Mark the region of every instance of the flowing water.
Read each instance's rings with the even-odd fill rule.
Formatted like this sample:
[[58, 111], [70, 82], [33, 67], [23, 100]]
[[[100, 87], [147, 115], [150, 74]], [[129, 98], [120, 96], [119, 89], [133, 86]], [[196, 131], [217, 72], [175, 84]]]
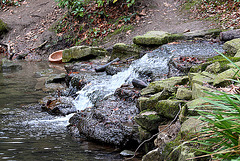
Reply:
[[192, 43], [188, 43], [170, 44], [164, 45], [157, 49], [144, 55], [142, 58], [133, 62], [128, 69], [115, 75], [111, 77], [107, 77], [104, 79], [96, 79], [91, 81], [91, 83], [80, 91], [77, 93], [79, 94], [74, 103], [79, 111], [89, 107], [93, 106], [96, 101], [114, 93], [115, 90], [125, 83], [130, 83], [135, 78], [141, 77], [141, 73], [147, 73], [151, 72], [151, 75], [159, 79], [166, 78], [169, 71], [169, 62], [172, 57], [176, 57], [180, 56], [191, 57], [205, 58], [214, 56], [218, 53], [213, 49], [219, 50], [217, 51], [223, 52], [222, 47], [218, 44], [214, 44], [207, 42], [200, 43], [196, 43], [190, 42]]
[[0, 160], [27, 160], [31, 161], [38, 160], [112, 160], [118, 160], [119, 156], [112, 152], [115, 150], [110, 147], [102, 146], [87, 142], [79, 142], [73, 139], [67, 132], [66, 127], [68, 124], [68, 119], [72, 116], [64, 117], [52, 116], [47, 113], [41, 111], [40, 107], [34, 106], [30, 107], [25, 105], [32, 103], [37, 103], [38, 100], [47, 95], [47, 94], [41, 91], [37, 91], [34, 89], [37, 82], [35, 76], [35, 72], [46, 70], [56, 73], [63, 72], [53, 68], [46, 62], [21, 62], [23, 69], [17, 71], [0, 73], [0, 117], [1, 121], [0, 128]]
[[[1, 119], [0, 132], [0, 160], [92, 160], [121, 160], [118, 154], [111, 147], [101, 146], [88, 142], [76, 141], [67, 133], [66, 128], [70, 115], [66, 117], [52, 116], [44, 112], [37, 106], [25, 106], [29, 104], [35, 103], [41, 98], [48, 94], [34, 89], [37, 82], [35, 77], [35, 72], [50, 69], [53, 73], [62, 72], [50, 66], [45, 62], [22, 62], [23, 69], [13, 72], [6, 72], [0, 73], [0, 115]], [[208, 43], [197, 43], [195, 44], [186, 44], [164, 45], [158, 49], [143, 56], [140, 60], [134, 61], [128, 69], [113, 76], [107, 76], [103, 74], [95, 74], [87, 77], [92, 82], [81, 90], [75, 102], [76, 107], [80, 110], [93, 105], [98, 100], [95, 98], [101, 99], [110, 95], [119, 87], [124, 83], [129, 82], [134, 78], [140, 78], [141, 74], [150, 71], [159, 78], [163, 78], [168, 72], [168, 63], [171, 57], [179, 54], [191, 56], [196, 55], [206, 57], [217, 54], [213, 49], [223, 50], [219, 45], [212, 45]]]

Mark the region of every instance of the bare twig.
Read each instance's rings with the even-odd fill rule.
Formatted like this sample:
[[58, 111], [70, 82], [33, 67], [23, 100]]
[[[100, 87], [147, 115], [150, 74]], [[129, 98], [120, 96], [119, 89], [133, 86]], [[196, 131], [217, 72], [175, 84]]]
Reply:
[[147, 142], [151, 140], [159, 134], [166, 130], [168, 128], [175, 122], [178, 117], [179, 113], [180, 114], [181, 109], [181, 105], [179, 102], [179, 110], [177, 114], [173, 120], [171, 121], [169, 125], [159, 132], [155, 134], [150, 138], [146, 140], [143, 141], [137, 148], [134, 153], [134, 154], [135, 155], [130, 158], [126, 158], [125, 160], [129, 160], [134, 158], [135, 157], [137, 152], [142, 145]]

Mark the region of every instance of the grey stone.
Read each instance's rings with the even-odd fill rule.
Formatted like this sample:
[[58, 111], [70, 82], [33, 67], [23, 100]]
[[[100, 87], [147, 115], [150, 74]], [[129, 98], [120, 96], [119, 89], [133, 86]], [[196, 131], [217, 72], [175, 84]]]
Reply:
[[192, 39], [198, 37], [205, 37], [206, 35], [210, 35], [214, 37], [215, 37], [220, 34], [221, 30], [217, 29], [212, 29], [208, 30], [198, 30], [190, 32], [184, 33], [183, 35], [185, 39]]
[[208, 65], [205, 70], [207, 72], [216, 74], [217, 73], [221, 70], [221, 67], [219, 62], [215, 62], [215, 63]]
[[111, 56], [111, 59], [119, 58], [122, 59], [126, 59], [130, 57], [132, 57], [139, 58], [140, 50], [139, 48], [129, 45], [127, 45], [123, 43], [118, 43], [114, 45], [113, 48]]
[[141, 126], [143, 128], [149, 131], [154, 131], [158, 130], [158, 126], [161, 124], [164, 119], [160, 117], [157, 113], [158, 112], [152, 111], [148, 111], [141, 113], [134, 118], [137, 124]]
[[186, 88], [178, 88], [176, 95], [176, 97], [177, 99], [188, 100], [192, 99], [192, 91]]
[[68, 62], [72, 60], [81, 59], [88, 59], [86, 60], [90, 59], [95, 58], [99, 56], [104, 56], [109, 53], [105, 50], [106, 49], [101, 48], [85, 46], [75, 46], [68, 49], [65, 49], [62, 54], [62, 62]]

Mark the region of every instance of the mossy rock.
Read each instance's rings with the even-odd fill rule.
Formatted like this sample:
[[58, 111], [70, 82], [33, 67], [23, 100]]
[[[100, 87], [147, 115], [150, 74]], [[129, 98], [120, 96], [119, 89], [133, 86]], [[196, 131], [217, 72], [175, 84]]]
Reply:
[[219, 62], [214, 62], [216, 63], [213, 63], [207, 66], [205, 70], [207, 72], [215, 74], [219, 72], [220, 72], [221, 68], [221, 66]]
[[6, 23], [4, 23], [0, 18], [0, 36], [8, 31], [8, 28]]
[[[206, 70], [209, 65], [216, 63], [220, 63], [220, 68], [219, 72], [217, 68], [217, 72], [218, 71], [217, 73], [225, 71], [225, 70], [229, 69], [229, 65], [228, 67], [229, 61], [224, 58], [225, 57], [219, 56], [215, 56], [211, 58], [209, 58], [206, 60], [208, 61], [202, 64], [196, 65], [191, 67], [189, 72], [191, 73], [195, 73], [200, 72]], [[228, 57], [232, 62], [236, 62], [240, 61], [240, 57]], [[212, 73], [214, 73], [213, 71]]]
[[147, 129], [146, 130], [151, 132], [152, 131], [156, 131], [158, 130], [158, 126], [163, 123], [163, 121], [164, 119], [154, 111], [146, 111], [142, 112], [134, 118], [134, 119], [138, 125], [140, 125], [143, 129]]
[[164, 117], [169, 119], [173, 119], [176, 115], [179, 112], [180, 108], [179, 104], [183, 104], [184, 102], [180, 100], [161, 100], [160, 102], [159, 100], [156, 106], [155, 111], [160, 115]]
[[192, 99], [192, 91], [186, 88], [178, 88], [176, 95], [176, 98], [182, 100], [188, 100]]
[[192, 98], [195, 99], [202, 97], [208, 96], [210, 95], [204, 92], [205, 91], [211, 92], [214, 91], [213, 89], [203, 86], [197, 83], [193, 83], [192, 88]]
[[65, 49], [62, 54], [62, 62], [69, 62], [75, 60], [87, 60], [95, 58], [100, 56], [104, 56], [108, 54], [109, 54], [105, 49], [96, 47], [82, 46], [75, 46], [68, 49]]
[[[152, 133], [151, 133], [148, 131], [144, 129], [140, 126], [138, 126], [138, 133], [140, 141], [141, 142], [150, 138], [151, 136], [152, 138]], [[145, 143], [143, 146], [143, 150], [147, 153], [154, 147], [154, 143], [152, 142], [147, 142], [149, 143]]]
[[214, 86], [219, 87], [225, 87], [231, 84], [231, 82], [232, 84], [231, 79], [236, 79], [238, 76], [237, 77], [236, 72], [239, 70], [232, 68], [229, 69], [223, 72], [218, 74], [215, 79], [213, 83]]
[[126, 59], [130, 57], [132, 57], [139, 58], [140, 52], [141, 51], [140, 48], [135, 47], [137, 46], [131, 45], [127, 45], [123, 43], [118, 43], [113, 46], [113, 50], [111, 55], [111, 59], [114, 59], [118, 57], [118, 58], [122, 59]]
[[163, 155], [162, 155], [160, 150], [158, 149], [160, 148], [157, 148], [149, 152], [145, 155], [143, 156], [142, 161], [164, 161], [164, 159]]
[[215, 76], [215, 75], [205, 72], [201, 72], [203, 73], [189, 73], [189, 76], [191, 84], [192, 85], [195, 83], [202, 85], [207, 84], [205, 83], [212, 84], [214, 82]]
[[142, 89], [141, 94], [144, 95], [157, 93], [161, 91], [163, 91], [163, 89], [164, 89], [172, 93], [175, 93], [177, 89], [176, 85], [183, 85], [187, 83], [189, 79], [188, 78], [187, 76], [182, 76], [184, 77], [171, 77], [171, 78], [159, 81], [156, 81], [149, 84], [146, 88]]
[[140, 97], [137, 102], [137, 107], [138, 107], [140, 111], [149, 110], [154, 110], [156, 105], [158, 101], [159, 100], [150, 100], [149, 98], [145, 97]]
[[225, 42], [223, 46], [223, 49], [226, 50], [227, 53], [232, 55], [233, 57], [238, 51], [239, 49], [240, 51], [240, 38], [236, 39], [235, 39]]
[[133, 38], [134, 45], [135, 44], [145, 46], [159, 46], [170, 42], [173, 41], [177, 40], [182, 39], [182, 35], [180, 34], [171, 34], [167, 32], [161, 31], [150, 31], [145, 34], [141, 36], [137, 36]]
[[203, 105], [209, 104], [207, 102], [201, 98], [196, 98], [198, 99], [195, 99], [191, 101], [187, 102], [185, 106], [187, 107], [187, 115], [194, 116], [195, 116], [199, 115], [197, 111], [198, 110], [209, 110], [209, 108]]
[[240, 57], [240, 48], [235, 55], [234, 57]]
[[162, 91], [157, 93], [153, 95], [148, 98], [144, 97], [140, 97], [138, 100], [137, 107], [138, 107], [140, 111], [147, 110], [154, 110], [156, 105], [159, 100], [161, 100], [168, 99], [171, 95], [172, 97], [172, 93], [166, 90], [164, 90]]

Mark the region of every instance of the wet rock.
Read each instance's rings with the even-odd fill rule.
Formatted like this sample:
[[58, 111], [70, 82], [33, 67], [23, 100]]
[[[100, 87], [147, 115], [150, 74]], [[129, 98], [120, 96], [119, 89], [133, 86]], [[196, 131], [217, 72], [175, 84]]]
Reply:
[[150, 94], [157, 93], [163, 90], [164, 89], [173, 93], [175, 93], [177, 89], [176, 85], [183, 85], [187, 83], [189, 79], [188, 78], [187, 76], [182, 76], [184, 77], [172, 77], [164, 80], [158, 81], [153, 82], [148, 85], [149, 86], [141, 90], [141, 95], [145, 95]]
[[52, 83], [60, 83], [65, 82], [65, 80], [66, 74], [64, 73], [60, 73], [62, 74], [51, 74], [46, 81], [47, 84]]
[[95, 107], [85, 109], [79, 113], [74, 115], [69, 121], [72, 126], [77, 126], [80, 134], [85, 136], [91, 140], [95, 140], [109, 144], [121, 146], [126, 146], [130, 142], [137, 142], [137, 138], [134, 138], [133, 136], [135, 132], [133, 127], [135, 123], [133, 119], [139, 111], [132, 102], [126, 102], [122, 100], [117, 100], [114, 96], [96, 103]]
[[96, 67], [95, 70], [97, 72], [101, 72], [105, 71], [108, 66], [116, 62], [121, 61], [119, 60], [121, 59], [117, 58], [108, 63], [107, 64]]
[[160, 100], [162, 101], [158, 101], [158, 103], [157, 103], [155, 111], [160, 115], [164, 117], [169, 119], [173, 119], [179, 111], [180, 109], [180, 104], [183, 104], [183, 101], [177, 100]]
[[68, 87], [73, 88], [77, 88], [75, 89], [80, 90], [89, 82], [84, 78], [85, 77], [79, 74], [68, 74], [66, 78], [66, 83]]
[[219, 72], [221, 69], [220, 63], [219, 62], [215, 62], [215, 63], [208, 65], [205, 70], [207, 72], [215, 74]]
[[184, 39], [191, 39], [199, 37], [204, 37], [208, 35], [213, 36], [211, 37], [215, 38], [220, 34], [221, 30], [217, 29], [212, 29], [208, 30], [198, 30], [190, 32], [184, 33], [183, 35]]
[[126, 59], [130, 57], [140, 58], [139, 57], [140, 53], [140, 49], [134, 46], [123, 44], [125, 43], [116, 43], [113, 47], [112, 53], [111, 55], [111, 59], [114, 59], [118, 57], [122, 60], [122, 59]]
[[8, 72], [13, 71], [22, 70], [22, 66], [16, 62], [3, 58], [1, 61], [0, 71], [1, 70], [4, 72]]
[[119, 67], [109, 66], [106, 68], [106, 71], [107, 75], [113, 75], [117, 74], [117, 73], [122, 71], [123, 70]]
[[43, 77], [48, 77], [52, 72], [53, 74], [53, 69], [47, 69], [45, 70], [36, 72], [34, 76], [38, 78]]
[[0, 18], [0, 36], [8, 31], [8, 28], [6, 23], [4, 23]]
[[74, 60], [80, 59], [81, 60], [87, 60], [95, 58], [99, 56], [104, 56], [109, 53], [105, 50], [106, 49], [94, 47], [82, 46], [75, 46], [68, 49], [66, 49], [63, 51], [62, 62], [68, 62]]
[[45, 92], [51, 92], [60, 91], [66, 88], [65, 87], [63, 84], [57, 83], [51, 83], [49, 84], [45, 84], [43, 88], [41, 89]]
[[124, 150], [119, 154], [126, 157], [134, 156], [135, 153], [132, 151], [128, 150]]
[[238, 51], [239, 49], [240, 51], [240, 38], [236, 39], [234, 39], [230, 41], [225, 42], [223, 46], [223, 49], [226, 50], [227, 53], [233, 55], [234, 56]]
[[161, 31], [151, 31], [141, 36], [137, 36], [133, 38], [133, 40], [134, 44], [147, 46], [152, 45], [156, 45], [161, 46], [159, 45], [165, 44], [172, 41], [177, 40], [182, 38], [182, 35], [178, 34], [171, 34], [167, 32]]
[[63, 97], [55, 98], [55, 99], [51, 97], [47, 97], [40, 101], [41, 104], [42, 102], [42, 110], [47, 112], [52, 115], [60, 115], [64, 116], [69, 114], [71, 113], [75, 113], [76, 111], [76, 109], [73, 104], [73, 98], [69, 97]]
[[136, 123], [146, 130], [152, 132], [150, 131], [154, 131], [158, 130], [158, 126], [161, 124], [162, 124], [167, 120], [163, 118], [156, 113], [158, 112], [152, 111], [145, 111], [147, 112], [143, 112], [136, 116], [135, 119]]
[[122, 99], [126, 101], [134, 101], [140, 97], [140, 92], [137, 90], [131, 88], [127, 86], [128, 87], [124, 87], [118, 88], [116, 89], [114, 95], [117, 96]]
[[186, 88], [178, 88], [176, 95], [176, 98], [182, 100], [188, 100], [192, 99], [192, 91]]
[[189, 72], [192, 67], [193, 66], [204, 63], [206, 61], [202, 60], [199, 60], [199, 59], [195, 57], [179, 56], [180, 57], [175, 57], [170, 60], [170, 63], [173, 64], [174, 67], [182, 72], [186, 73]]
[[133, 78], [132, 83], [135, 88], [139, 88], [142, 89], [147, 87], [148, 85], [143, 81], [139, 79], [134, 79]]

